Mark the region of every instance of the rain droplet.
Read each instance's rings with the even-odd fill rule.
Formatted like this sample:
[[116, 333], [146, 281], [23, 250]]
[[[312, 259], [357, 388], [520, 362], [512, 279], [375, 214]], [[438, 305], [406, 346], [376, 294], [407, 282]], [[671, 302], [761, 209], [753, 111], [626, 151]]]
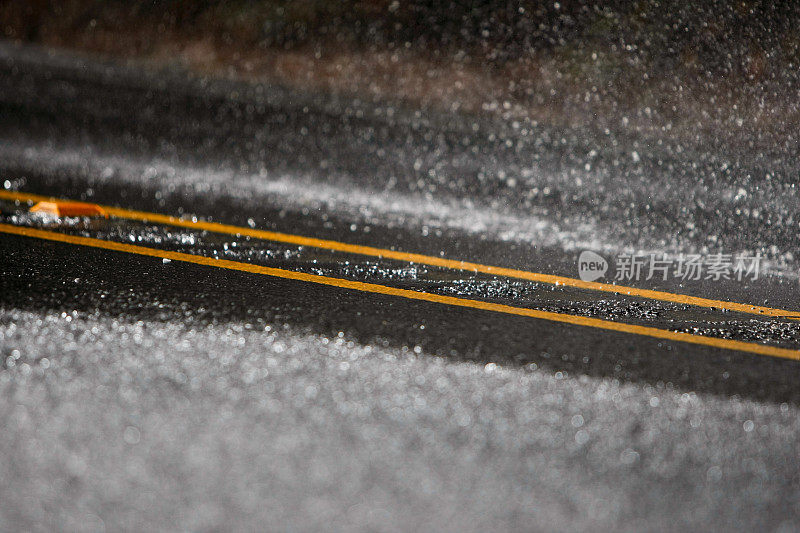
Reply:
[[139, 429], [133, 426], [127, 426], [123, 433], [123, 438], [126, 443], [133, 445], [139, 443], [141, 435]]

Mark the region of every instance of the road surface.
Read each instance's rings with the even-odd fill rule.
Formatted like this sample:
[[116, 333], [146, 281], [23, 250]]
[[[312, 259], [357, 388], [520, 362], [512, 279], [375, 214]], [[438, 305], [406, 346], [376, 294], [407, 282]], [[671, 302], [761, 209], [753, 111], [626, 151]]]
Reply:
[[[274, 86], [203, 80], [175, 70], [155, 71], [7, 44], [0, 47], [0, 427], [0, 530], [449, 530], [800, 530], [800, 350], [797, 265], [799, 204], [794, 183], [798, 163], [784, 152], [749, 154], [744, 148], [633, 137], [632, 133], [561, 130], [333, 95], [307, 93]], [[632, 253], [764, 254], [758, 277], [613, 281], [613, 273], [589, 285], [578, 280], [577, 257], [586, 248], [609, 258]], [[51, 197], [97, 203], [112, 215], [107, 218], [50, 217], [28, 211], [36, 202]]]

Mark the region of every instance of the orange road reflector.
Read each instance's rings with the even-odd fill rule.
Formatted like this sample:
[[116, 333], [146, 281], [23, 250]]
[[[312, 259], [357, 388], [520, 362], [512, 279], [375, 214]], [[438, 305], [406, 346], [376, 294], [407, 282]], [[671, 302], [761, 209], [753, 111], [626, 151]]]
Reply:
[[50, 201], [40, 201], [30, 208], [30, 212], [47, 213], [59, 217], [101, 217], [108, 218], [108, 214], [100, 205], [78, 202]]

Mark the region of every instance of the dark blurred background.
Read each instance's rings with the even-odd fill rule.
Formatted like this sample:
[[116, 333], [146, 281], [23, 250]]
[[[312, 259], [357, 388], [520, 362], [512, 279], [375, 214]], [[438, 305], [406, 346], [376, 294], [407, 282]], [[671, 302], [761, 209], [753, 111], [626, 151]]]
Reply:
[[597, 52], [618, 47], [656, 68], [669, 68], [688, 63], [708, 74], [732, 74], [761, 79], [774, 76], [798, 60], [800, 6], [795, 2], [727, 1], [691, 3], [675, 0], [608, 1], [604, 2], [565, 0], [558, 2], [515, 1], [351, 0], [267, 0], [255, 1], [233, 0], [132, 0], [11, 0], [0, 3], [4, 36], [30, 41], [85, 45], [107, 32], [118, 34], [118, 45], [136, 46], [129, 51], [144, 54], [160, 44], [156, 36], [209, 39], [221, 45], [237, 45], [243, 48], [278, 48], [287, 50], [318, 46], [323, 48], [334, 45], [368, 49], [408, 47], [444, 58], [466, 55], [498, 65], [546, 51]]
[[675, 135], [733, 129], [732, 138], [757, 138], [776, 133], [783, 139], [798, 126], [796, 101], [800, 55], [800, 4], [793, 2], [729, 1], [691, 3], [678, 0], [605, 1], [471, 1], [395, 0], [345, 1], [307, 0], [106, 1], [90, 0], [10, 0], [0, 3], [0, 22], [5, 38], [160, 62], [177, 63], [206, 74], [239, 76], [402, 99], [454, 109], [490, 111], [551, 122], [607, 127], [624, 119], [624, 126], [645, 130], [673, 130]]

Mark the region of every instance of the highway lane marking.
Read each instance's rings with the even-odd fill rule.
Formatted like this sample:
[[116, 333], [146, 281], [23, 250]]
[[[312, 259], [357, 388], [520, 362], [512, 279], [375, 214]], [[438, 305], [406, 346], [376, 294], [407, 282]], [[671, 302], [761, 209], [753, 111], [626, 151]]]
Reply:
[[217, 259], [179, 252], [167, 251], [146, 247], [19, 226], [0, 223], [0, 232], [20, 236], [134, 254], [238, 271], [347, 289], [461, 307], [490, 311], [612, 331], [640, 335], [665, 340], [739, 351], [785, 359], [800, 361], [800, 351], [753, 343], [697, 335], [580, 316], [522, 308], [482, 301], [434, 294], [390, 287], [382, 285], [298, 272], [222, 259]]
[[[336, 241], [204, 221], [187, 219], [161, 214], [100, 205], [111, 216], [148, 223], [155, 223], [236, 236], [246, 236], [254, 238], [316, 248], [453, 269], [582, 289], [620, 294], [654, 300], [701, 307], [711, 307], [719, 309], [778, 318], [800, 319], [800, 312], [667, 292], [596, 282], [586, 282], [579, 279], [481, 264], [426, 255], [345, 243]], [[51, 197], [15, 191], [0, 190], [0, 199], [35, 202], [56, 200]]]

